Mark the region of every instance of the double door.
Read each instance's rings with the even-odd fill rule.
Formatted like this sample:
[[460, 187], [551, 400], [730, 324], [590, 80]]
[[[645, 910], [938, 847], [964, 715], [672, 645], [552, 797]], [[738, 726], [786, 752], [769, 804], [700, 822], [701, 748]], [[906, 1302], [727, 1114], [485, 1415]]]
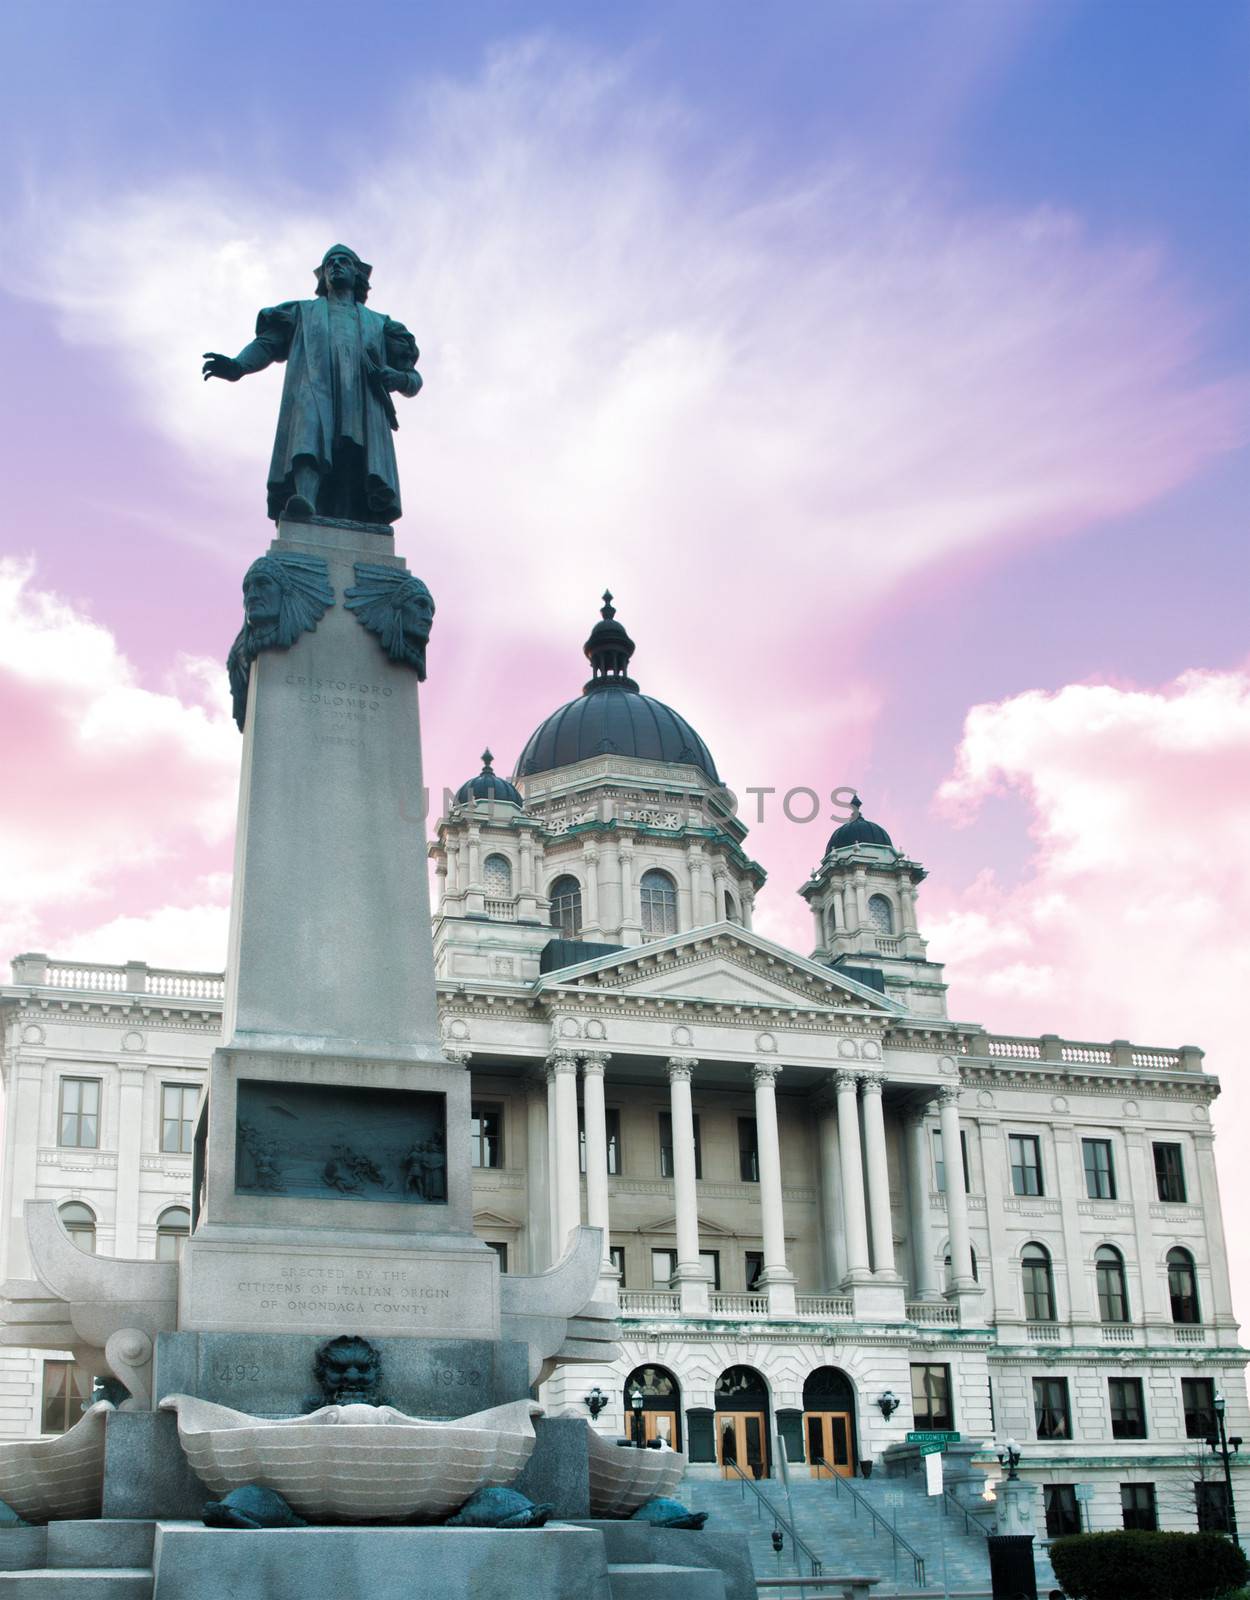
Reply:
[[677, 1449], [677, 1416], [675, 1411], [654, 1410], [644, 1409], [640, 1414], [642, 1419], [644, 1443], [649, 1443], [656, 1440], [661, 1440], [670, 1448]]
[[816, 1477], [853, 1476], [855, 1465], [850, 1412], [809, 1412], [804, 1415], [806, 1450], [811, 1475]]
[[735, 1478], [737, 1469], [746, 1475], [757, 1479], [768, 1475], [766, 1416], [763, 1412], [737, 1411], [721, 1411], [716, 1414], [717, 1436], [717, 1458], [725, 1478]]

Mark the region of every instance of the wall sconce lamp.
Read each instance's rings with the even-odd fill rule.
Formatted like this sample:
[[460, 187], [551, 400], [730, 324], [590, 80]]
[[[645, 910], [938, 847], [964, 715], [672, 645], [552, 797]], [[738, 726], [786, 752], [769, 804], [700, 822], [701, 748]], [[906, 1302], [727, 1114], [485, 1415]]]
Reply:
[[901, 1403], [900, 1399], [888, 1388], [878, 1398], [876, 1402], [882, 1413], [884, 1420], [888, 1422]]
[[584, 1402], [590, 1413], [592, 1420], [596, 1420], [601, 1411], [609, 1404], [609, 1397], [596, 1385], [584, 1398]]

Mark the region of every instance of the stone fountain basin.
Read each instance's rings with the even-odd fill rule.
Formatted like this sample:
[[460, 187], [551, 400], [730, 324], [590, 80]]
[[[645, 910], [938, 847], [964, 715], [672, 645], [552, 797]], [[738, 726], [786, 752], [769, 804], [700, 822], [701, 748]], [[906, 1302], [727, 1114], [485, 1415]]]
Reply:
[[391, 1407], [362, 1404], [332, 1405], [298, 1418], [264, 1419], [177, 1393], [160, 1401], [161, 1409], [175, 1411], [182, 1448], [195, 1473], [219, 1496], [250, 1482], [279, 1492], [299, 1514], [314, 1522], [371, 1522], [436, 1521], [450, 1514], [481, 1487], [510, 1485], [524, 1467], [536, 1443], [533, 1420], [543, 1409], [528, 1399], [448, 1421], [428, 1421], [407, 1416]]
[[628, 1516], [651, 1499], [671, 1496], [684, 1475], [688, 1464], [687, 1455], [667, 1448], [641, 1449], [619, 1446], [588, 1426], [590, 1515], [604, 1518]]
[[90, 1407], [79, 1421], [56, 1438], [19, 1440], [0, 1444], [0, 1499], [8, 1503], [21, 1517], [31, 1522], [96, 1517], [100, 1515], [102, 1497], [106, 1417], [115, 1407], [105, 1400]]

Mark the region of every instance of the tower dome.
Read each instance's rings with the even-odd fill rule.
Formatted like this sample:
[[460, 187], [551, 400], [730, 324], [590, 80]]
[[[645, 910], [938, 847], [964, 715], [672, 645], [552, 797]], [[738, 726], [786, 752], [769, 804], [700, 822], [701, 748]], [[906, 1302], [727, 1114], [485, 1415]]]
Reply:
[[826, 855], [834, 851], [856, 845], [875, 845], [890, 849], [894, 848], [889, 833], [881, 826], [863, 817], [860, 798], [856, 793], [852, 801], [850, 818], [835, 830], [831, 836], [826, 847]]
[[580, 697], [555, 710], [532, 732], [517, 761], [514, 777], [520, 778], [555, 769], [606, 753], [661, 763], [691, 765], [701, 770], [713, 783], [721, 783], [713, 759], [701, 737], [681, 715], [658, 700], [642, 693], [627, 672], [636, 646], [616, 616], [610, 592], [605, 592], [600, 621], [595, 624], [583, 648], [593, 672]]
[[487, 748], [482, 755], [483, 766], [480, 773], [460, 786], [455, 795], [455, 803], [459, 805], [481, 800], [506, 802], [520, 807], [523, 803], [521, 796], [512, 783], [494, 772], [492, 752]]

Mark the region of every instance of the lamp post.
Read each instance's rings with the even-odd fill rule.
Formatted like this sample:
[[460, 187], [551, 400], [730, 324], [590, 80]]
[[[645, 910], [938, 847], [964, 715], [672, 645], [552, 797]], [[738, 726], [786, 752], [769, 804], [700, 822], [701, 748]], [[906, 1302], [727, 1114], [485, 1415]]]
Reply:
[[1227, 1531], [1235, 1542], [1239, 1543], [1239, 1539], [1231, 1471], [1231, 1455], [1237, 1453], [1242, 1442], [1241, 1437], [1235, 1436], [1230, 1439], [1227, 1435], [1225, 1419], [1226, 1400], [1222, 1392], [1217, 1391], [1214, 1397], [1213, 1404], [1216, 1419], [1217, 1431], [1207, 1436], [1206, 1442], [1209, 1448], [1222, 1459], [1226, 1490], [1227, 1516]]
[[995, 1451], [1004, 1472], [996, 1499], [996, 1531], [987, 1540], [994, 1600], [1015, 1600], [1022, 1596], [1029, 1600], [1037, 1600], [1036, 1573], [1033, 1549], [1035, 1489], [1020, 1479], [1018, 1470], [1022, 1454], [1014, 1439], [1008, 1438]]
[[631, 1393], [630, 1402], [632, 1418], [632, 1428], [635, 1447], [640, 1449], [644, 1448], [644, 1434], [643, 1417], [644, 1397], [638, 1388]]

